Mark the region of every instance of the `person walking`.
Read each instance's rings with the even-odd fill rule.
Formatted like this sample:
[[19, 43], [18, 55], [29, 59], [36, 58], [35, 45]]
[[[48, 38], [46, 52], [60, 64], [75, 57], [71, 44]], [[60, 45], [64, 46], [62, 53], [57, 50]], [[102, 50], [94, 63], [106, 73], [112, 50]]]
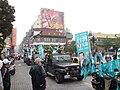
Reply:
[[3, 65], [3, 63], [1, 59], [0, 62], [0, 90], [3, 90], [3, 82], [1, 73], [1, 69]]
[[3, 84], [4, 90], [10, 90], [11, 84], [10, 76], [9, 69], [9, 62], [11, 62], [7, 59], [3, 59], [3, 67], [1, 68], [1, 72], [3, 80]]
[[[114, 68], [111, 62], [112, 60], [111, 56], [109, 55], [108, 54], [105, 58], [107, 64], [106, 65], [104, 71], [106, 75], [104, 81], [105, 79], [105, 90], [109, 90], [111, 83], [112, 79], [113, 81], [114, 73]], [[110, 65], [110, 63], [111, 63], [111, 64]]]
[[41, 59], [40, 58], [36, 58], [34, 62], [35, 62], [35, 65], [31, 66], [31, 68], [29, 72], [30, 76], [31, 76], [32, 86], [33, 90], [45, 90], [46, 88], [46, 81], [45, 77], [46, 79], [46, 74], [41, 62]]

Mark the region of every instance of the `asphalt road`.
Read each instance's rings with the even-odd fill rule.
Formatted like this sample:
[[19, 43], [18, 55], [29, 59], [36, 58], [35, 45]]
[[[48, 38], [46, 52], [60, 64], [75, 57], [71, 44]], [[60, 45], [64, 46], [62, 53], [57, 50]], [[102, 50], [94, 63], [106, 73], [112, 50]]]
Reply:
[[[30, 66], [28, 66], [24, 63], [23, 62], [21, 59], [20, 61], [16, 61], [16, 74], [13, 76], [11, 76], [11, 90], [32, 90], [31, 78], [30, 78], [29, 74]], [[93, 90], [91, 86], [90, 80], [91, 82], [91, 76], [87, 77], [87, 79], [82, 81], [77, 81], [77, 79], [75, 78], [69, 80], [65, 80], [65, 82], [61, 84], [57, 84], [54, 79], [55, 78], [50, 76], [46, 78], [47, 82], [47, 90]]]

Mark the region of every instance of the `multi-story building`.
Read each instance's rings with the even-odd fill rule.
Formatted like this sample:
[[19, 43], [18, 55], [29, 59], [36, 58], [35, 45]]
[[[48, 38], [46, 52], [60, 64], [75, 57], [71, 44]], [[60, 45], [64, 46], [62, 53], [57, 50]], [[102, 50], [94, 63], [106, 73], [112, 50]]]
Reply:
[[29, 34], [30, 38], [29, 43], [31, 45], [57, 45], [61, 44], [59, 45], [64, 45], [67, 41], [72, 39], [73, 37], [73, 36], [70, 32], [66, 32], [66, 30], [64, 30], [64, 13], [62, 12], [60, 12], [48, 9], [41, 9], [41, 15], [38, 16], [38, 18], [32, 26], [30, 30], [29, 29]]

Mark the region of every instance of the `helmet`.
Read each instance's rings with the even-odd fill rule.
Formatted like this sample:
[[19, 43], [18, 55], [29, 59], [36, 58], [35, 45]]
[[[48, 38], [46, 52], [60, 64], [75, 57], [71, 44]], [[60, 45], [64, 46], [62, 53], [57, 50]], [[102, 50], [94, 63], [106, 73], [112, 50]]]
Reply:
[[37, 62], [42, 62], [43, 60], [42, 59], [38, 57], [39, 58], [36, 58], [34, 62], [39, 63]]
[[8, 64], [10, 61], [7, 59], [3, 59], [3, 64]]
[[105, 58], [105, 59], [109, 58], [112, 59], [110, 55], [106, 55]]

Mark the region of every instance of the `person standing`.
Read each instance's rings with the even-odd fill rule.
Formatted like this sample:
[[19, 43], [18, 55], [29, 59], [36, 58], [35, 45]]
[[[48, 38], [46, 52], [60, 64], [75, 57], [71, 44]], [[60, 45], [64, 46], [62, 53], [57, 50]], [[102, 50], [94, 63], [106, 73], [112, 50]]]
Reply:
[[1, 73], [1, 69], [3, 65], [3, 63], [0, 59], [0, 90], [3, 90], [3, 82]]
[[[105, 75], [106, 74], [104, 81], [105, 79], [105, 90], [109, 90], [111, 83], [113, 77], [114, 77], [113, 73], [114, 75], [114, 70], [112, 66], [109, 65], [111, 64], [106, 64], [104, 71], [105, 73], [106, 71]], [[106, 63], [110, 63], [111, 59], [111, 57], [112, 56], [108, 55], [105, 57]], [[110, 71], [110, 69], [111, 69], [111, 70]]]
[[9, 69], [9, 62], [11, 62], [7, 59], [3, 59], [3, 67], [1, 68], [1, 72], [3, 80], [3, 84], [4, 90], [10, 90], [11, 84], [10, 75], [8, 67]]
[[46, 74], [41, 62], [41, 59], [40, 58], [36, 58], [35, 61], [35, 65], [31, 66], [31, 68], [29, 72], [30, 76], [31, 76], [32, 86], [33, 90], [45, 90], [46, 88], [46, 81], [45, 77], [46, 79]]

